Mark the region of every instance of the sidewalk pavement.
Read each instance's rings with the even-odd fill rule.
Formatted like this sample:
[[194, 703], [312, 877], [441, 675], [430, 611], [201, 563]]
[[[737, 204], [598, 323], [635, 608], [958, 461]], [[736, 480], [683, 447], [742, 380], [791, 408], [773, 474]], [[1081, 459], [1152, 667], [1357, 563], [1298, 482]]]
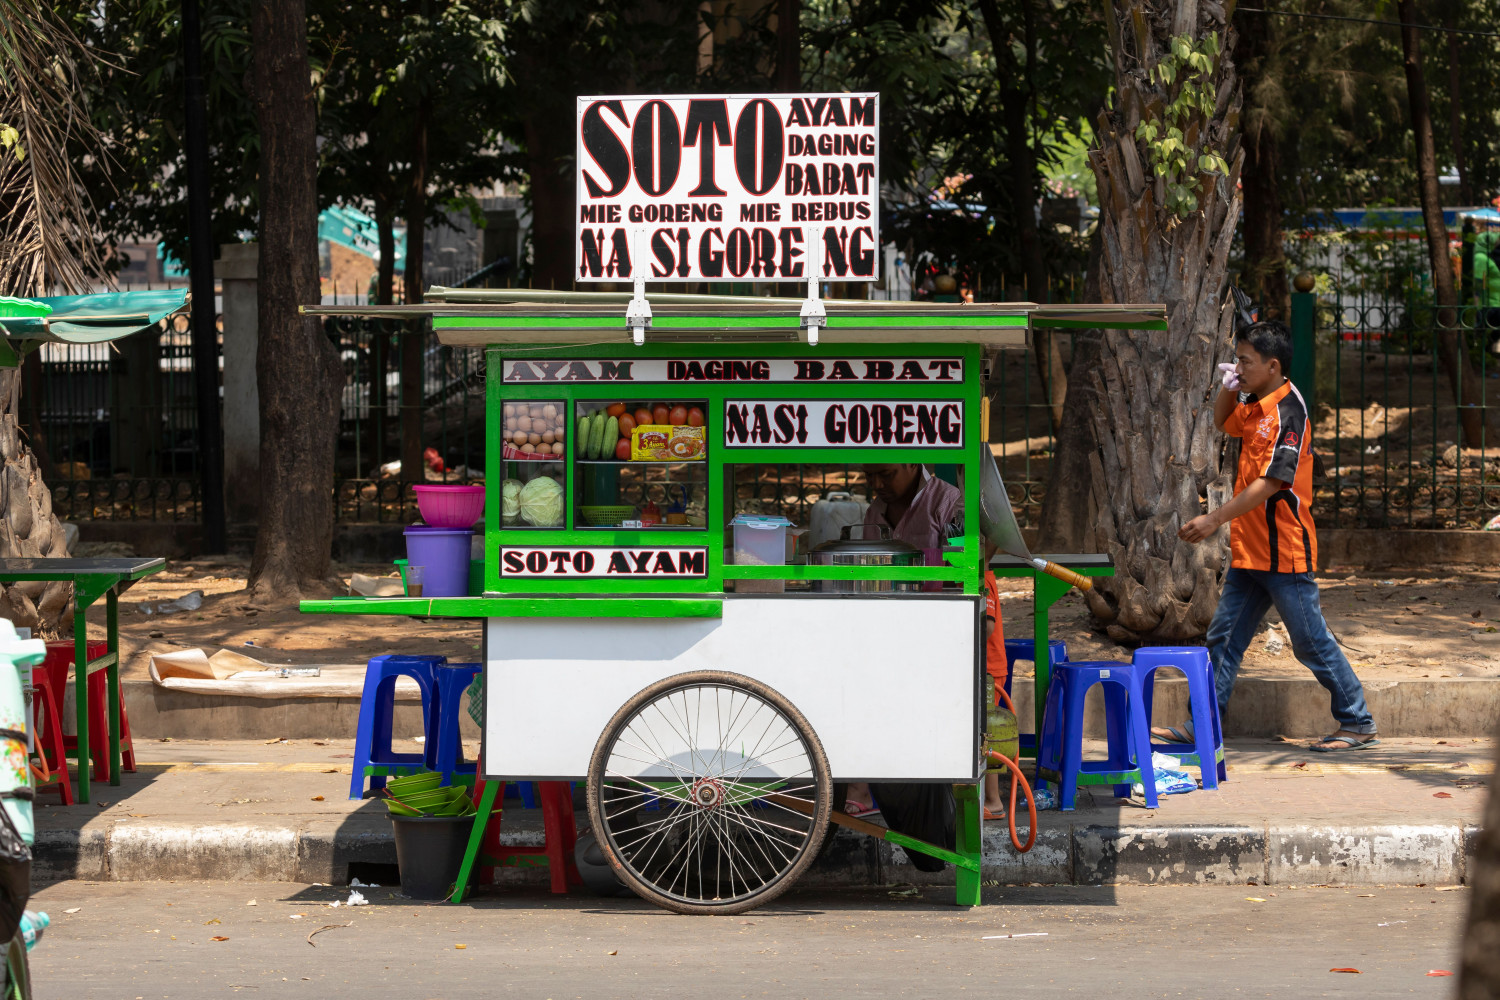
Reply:
[[[997, 884], [1246, 883], [1289, 885], [1463, 884], [1493, 768], [1493, 739], [1386, 738], [1380, 748], [1345, 754], [1312, 754], [1304, 745], [1259, 739], [1230, 741], [1228, 781], [1217, 790], [1164, 797], [1156, 810], [1081, 791], [1077, 811], [1040, 813], [1037, 844], [1027, 855], [1016, 854], [1003, 821], [985, 824], [985, 879]], [[94, 785], [96, 803], [63, 807], [54, 788], [38, 790], [35, 876], [39, 883], [68, 879], [100, 881], [228, 880], [344, 884], [352, 865], [395, 865], [394, 847], [385, 808], [376, 801], [348, 801], [353, 740], [233, 741], [136, 741], [137, 773], [124, 775], [122, 786]], [[952, 873], [918, 874], [901, 849], [842, 829], [803, 884], [831, 886], [952, 882]], [[502, 842], [538, 845], [543, 837], [539, 811], [506, 806]], [[501, 869], [506, 881], [541, 883], [547, 872], [539, 869]], [[588, 825], [580, 794], [579, 828]]]

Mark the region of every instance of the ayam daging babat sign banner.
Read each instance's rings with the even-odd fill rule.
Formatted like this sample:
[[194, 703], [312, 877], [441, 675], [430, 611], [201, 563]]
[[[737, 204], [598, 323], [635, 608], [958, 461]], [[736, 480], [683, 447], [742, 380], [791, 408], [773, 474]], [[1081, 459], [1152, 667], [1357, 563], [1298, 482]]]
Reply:
[[578, 98], [577, 273], [580, 281], [648, 280], [662, 282], [749, 280], [810, 280], [809, 260], [814, 260], [821, 279], [874, 282], [878, 246], [878, 94], [837, 94]]

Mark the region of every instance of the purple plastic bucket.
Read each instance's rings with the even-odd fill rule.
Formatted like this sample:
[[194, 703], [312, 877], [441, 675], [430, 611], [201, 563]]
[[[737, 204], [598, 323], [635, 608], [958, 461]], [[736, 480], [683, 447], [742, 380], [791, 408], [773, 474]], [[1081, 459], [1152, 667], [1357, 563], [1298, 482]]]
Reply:
[[447, 597], [468, 596], [469, 563], [472, 531], [468, 529], [439, 528], [422, 525], [415, 525], [405, 528], [405, 535], [408, 564], [426, 567], [422, 597]]

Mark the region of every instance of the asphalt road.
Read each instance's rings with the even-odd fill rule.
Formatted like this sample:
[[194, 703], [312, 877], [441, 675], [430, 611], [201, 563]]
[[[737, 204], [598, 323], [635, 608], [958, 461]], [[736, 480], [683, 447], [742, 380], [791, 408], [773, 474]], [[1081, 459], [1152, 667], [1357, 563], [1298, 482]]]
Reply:
[[[1468, 893], [1424, 888], [1352, 889], [1251, 886], [991, 888], [983, 908], [963, 910], [950, 906], [951, 888], [898, 898], [882, 891], [792, 893], [771, 906], [744, 916], [709, 919], [675, 916], [640, 902], [512, 891], [460, 906], [414, 904], [385, 889], [363, 889], [371, 905], [329, 907], [351, 890], [277, 883], [62, 883], [41, 890], [32, 904], [48, 911], [54, 923], [31, 956], [38, 1000], [193, 998], [441, 998], [808, 997], [1092, 996], [1097, 997], [1449, 997], [1457, 979], [1427, 977], [1429, 969], [1452, 969]], [[986, 940], [1004, 934], [1046, 935]]]

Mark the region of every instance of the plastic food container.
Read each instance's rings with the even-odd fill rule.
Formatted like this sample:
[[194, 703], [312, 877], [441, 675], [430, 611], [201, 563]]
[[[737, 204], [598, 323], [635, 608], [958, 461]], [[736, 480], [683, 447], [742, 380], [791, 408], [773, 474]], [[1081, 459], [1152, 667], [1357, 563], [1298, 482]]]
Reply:
[[[733, 533], [732, 559], [735, 566], [780, 566], [786, 564], [787, 531], [793, 523], [779, 516], [741, 514], [732, 519]], [[785, 588], [785, 580], [738, 580], [735, 585], [736, 593], [783, 593]]]

